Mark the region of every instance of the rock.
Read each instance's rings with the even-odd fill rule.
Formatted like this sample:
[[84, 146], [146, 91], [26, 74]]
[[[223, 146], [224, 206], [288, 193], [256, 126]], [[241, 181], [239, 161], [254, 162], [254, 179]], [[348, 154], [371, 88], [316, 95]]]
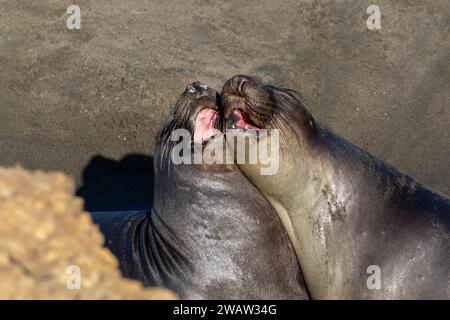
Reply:
[[0, 299], [172, 299], [176, 296], [166, 289], [152, 288], [145, 288], [138, 282], [123, 278], [119, 272], [117, 259], [103, 246], [103, 238], [97, 226], [93, 224], [89, 215], [82, 210], [82, 200], [73, 196], [74, 186], [71, 180], [62, 173], [29, 172], [20, 168], [6, 169], [0, 167]]

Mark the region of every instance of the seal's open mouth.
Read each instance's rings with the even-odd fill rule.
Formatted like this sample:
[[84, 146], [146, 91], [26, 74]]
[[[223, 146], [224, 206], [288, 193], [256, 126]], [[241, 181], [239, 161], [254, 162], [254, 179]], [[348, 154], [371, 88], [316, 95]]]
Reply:
[[232, 129], [239, 129], [250, 130], [250, 129], [258, 131], [260, 128], [257, 127], [251, 120], [245, 112], [239, 109], [235, 109], [231, 114], [228, 119], [227, 122], [227, 128]]
[[194, 136], [194, 140], [193, 138], [194, 143], [201, 143], [209, 139], [217, 133], [218, 118], [218, 113], [216, 110], [209, 108], [205, 108], [199, 112], [196, 116], [195, 121]]

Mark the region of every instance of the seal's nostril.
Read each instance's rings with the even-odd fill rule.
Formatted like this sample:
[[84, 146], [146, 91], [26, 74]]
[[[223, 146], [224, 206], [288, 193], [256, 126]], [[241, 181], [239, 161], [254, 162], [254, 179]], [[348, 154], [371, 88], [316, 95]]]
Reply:
[[225, 82], [222, 92], [226, 94], [237, 95], [241, 95], [245, 94], [245, 89], [246, 91], [247, 86], [253, 85], [255, 83], [254, 79], [249, 76], [243, 75], [236, 75], [231, 78]]
[[243, 78], [243, 80], [242, 78], [238, 84], [238, 89], [239, 93], [243, 94], [245, 89], [245, 86], [247, 82], [247, 80]]
[[197, 92], [196, 91], [195, 87], [193, 85], [189, 85], [186, 89], [188, 93], [192, 94], [193, 93]]

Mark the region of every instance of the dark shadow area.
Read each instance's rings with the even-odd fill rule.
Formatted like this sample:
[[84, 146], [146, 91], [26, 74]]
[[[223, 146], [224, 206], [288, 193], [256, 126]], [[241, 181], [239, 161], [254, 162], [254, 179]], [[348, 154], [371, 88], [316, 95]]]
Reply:
[[107, 211], [115, 211], [146, 210], [151, 209], [153, 200], [153, 157], [142, 154], [129, 154], [118, 161], [99, 156], [93, 157], [83, 171], [82, 178], [82, 184], [77, 190], [76, 195], [85, 199], [85, 210], [90, 212]]

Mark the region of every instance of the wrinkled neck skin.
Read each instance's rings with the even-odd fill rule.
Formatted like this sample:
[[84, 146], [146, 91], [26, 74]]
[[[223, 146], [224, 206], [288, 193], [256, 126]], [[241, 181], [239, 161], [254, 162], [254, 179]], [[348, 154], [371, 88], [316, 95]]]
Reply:
[[[182, 164], [159, 170], [155, 178], [155, 193], [153, 210], [146, 228], [146, 237], [139, 236], [141, 244], [137, 252], [145, 252], [147, 265], [155, 284], [168, 287], [178, 293], [181, 298], [198, 299], [308, 299], [295, 253], [276, 213], [267, 201], [247, 179], [236, 165], [196, 165]], [[273, 264], [274, 252], [281, 264]]]
[[[214, 209], [208, 211], [208, 207], [214, 208], [221, 200], [218, 195], [230, 193], [232, 186], [229, 181], [237, 172], [228, 170], [221, 172], [218, 167], [211, 171], [201, 165], [177, 165], [170, 168], [170, 174], [162, 172], [155, 177], [155, 193], [153, 210], [151, 216], [152, 224], [149, 232], [157, 235], [148, 243], [158, 243], [152, 247], [152, 254], [158, 257], [157, 268], [161, 286], [169, 286], [183, 297], [197, 299], [214, 297], [213, 289], [223, 281], [236, 281], [240, 275], [232, 273], [235, 268], [227, 268], [225, 264], [232, 264], [232, 261], [221, 261], [222, 251], [220, 245], [221, 237], [226, 237], [225, 241], [239, 243], [239, 239], [232, 234], [221, 234], [223, 219], [220, 215], [215, 215]], [[216, 274], [211, 274], [210, 269], [217, 269]], [[204, 276], [203, 283], [199, 278]], [[227, 206], [223, 202], [221, 206]], [[213, 252], [217, 247], [217, 253]], [[207, 290], [209, 285], [211, 291]]]
[[[281, 141], [279, 173], [271, 176], [260, 176], [260, 165], [239, 165], [242, 170], [271, 203], [281, 218], [295, 248], [311, 299], [371, 299], [448, 298], [450, 294], [450, 270], [448, 264], [450, 252], [449, 229], [450, 223], [450, 201], [430, 191], [413, 180], [317, 124], [317, 131], [306, 139], [289, 133]], [[369, 276], [366, 269], [372, 265], [379, 266], [381, 271], [381, 289], [369, 289], [367, 283]]]

